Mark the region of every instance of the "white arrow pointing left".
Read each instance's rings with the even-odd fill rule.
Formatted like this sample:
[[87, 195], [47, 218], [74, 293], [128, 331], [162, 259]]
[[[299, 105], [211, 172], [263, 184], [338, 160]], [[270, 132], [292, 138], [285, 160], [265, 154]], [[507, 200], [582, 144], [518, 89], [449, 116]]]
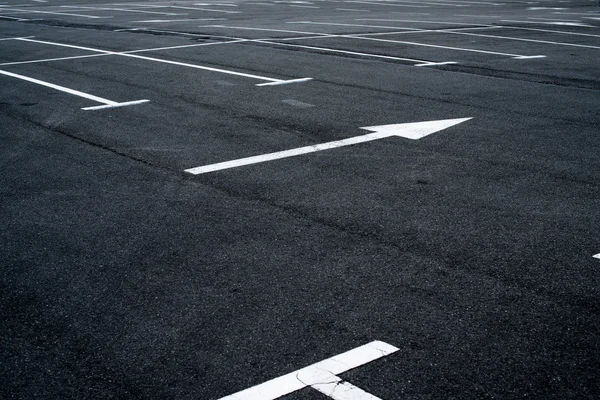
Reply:
[[415, 140], [464, 122], [473, 118], [460, 118], [456, 119], [451, 119], [410, 123], [375, 126], [361, 128], [375, 133], [358, 136], [346, 139], [271, 153], [203, 166], [187, 169], [184, 171], [195, 175], [227, 169], [290, 157], [366, 142], [394, 136], [402, 137]]

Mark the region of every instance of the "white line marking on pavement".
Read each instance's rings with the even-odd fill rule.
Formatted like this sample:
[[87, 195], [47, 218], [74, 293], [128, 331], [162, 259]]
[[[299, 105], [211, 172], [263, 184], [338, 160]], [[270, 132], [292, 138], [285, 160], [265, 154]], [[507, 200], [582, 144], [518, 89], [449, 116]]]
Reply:
[[564, 26], [568, 26], [585, 27], [594, 28], [595, 26], [587, 24], [580, 23], [560, 22], [549, 22], [533, 21], [511, 20], [501, 20], [501, 22], [521, 23], [528, 24], [538, 24], [549, 25]]
[[286, 43], [280, 43], [267, 40], [253, 40], [254, 42], [270, 44], [284, 46], [292, 47], [309, 49], [313, 50], [329, 52], [362, 56], [376, 58], [386, 59], [398, 61], [407, 61], [420, 63], [416, 65], [423, 66], [427, 64], [429, 65], [429, 61], [413, 59], [389, 56], [367, 53], [356, 52], [330, 48], [310, 46], [299, 45]]
[[256, 31], [281, 32], [288, 33], [293, 33], [313, 35], [321, 35], [329, 37], [332, 34], [315, 32], [309, 32], [292, 30], [270, 29], [264, 28], [242, 27], [238, 26], [216, 25], [206, 25], [199, 27], [203, 27], [219, 28], [228, 29], [249, 30]]
[[364, 127], [363, 129], [374, 132], [374, 133], [363, 135], [341, 140], [276, 152], [208, 165], [187, 169], [184, 171], [195, 175], [227, 169], [264, 162], [297, 156], [310, 153], [377, 140], [394, 136], [398, 136], [410, 139], [419, 139], [428, 135], [461, 123], [471, 119], [472, 118], [460, 118], [458, 119], [452, 119], [411, 123]]
[[139, 10], [128, 9], [118, 8], [108, 8], [98, 7], [76, 6], [63, 6], [65, 5], [59, 7], [75, 9], [74, 11], [89, 9], [91, 10], [110, 11], [115, 11], [130, 12], [137, 13], [154, 14], [172, 16], [185, 15], [189, 15], [186, 13], [169, 13], [153, 11]]
[[381, 39], [368, 37], [364, 37], [351, 35], [344, 35], [343, 37], [353, 38], [363, 40], [367, 40], [384, 42], [404, 44], [408, 45], [424, 47], [438, 48], [458, 51], [497, 55], [507, 56], [516, 59], [539, 58], [546, 57], [543, 55], [539, 55], [531, 56], [516, 54], [490, 51], [486, 50], [448, 46], [437, 45], [425, 43], [404, 41], [393, 40], [387, 39]]
[[86, 18], [93, 19], [98, 19], [113, 18], [112, 16], [108, 16], [104, 17], [87, 15], [68, 13], [53, 12], [45, 11], [32, 10], [16, 9], [11, 9], [6, 11], [19, 11], [26, 14], [29, 13], [38, 13], [45, 14], [58, 15], [73, 16]]
[[202, 21], [222, 21], [227, 20], [224, 18], [199, 18], [195, 19], [187, 19], [165, 20], [143, 20], [131, 21], [131, 23], [166, 23], [181, 22]]
[[148, 102], [150, 100], [141, 100], [121, 103], [106, 99], [86, 93], [68, 88], [58, 85], [36, 79], [21, 75], [2, 70], [0, 70], [0, 74], [19, 79], [34, 83], [60, 91], [91, 100], [104, 104], [103, 106], [81, 108], [84, 110], [92, 110], [110, 108], [121, 107]]
[[282, 80], [275, 82], [271, 82], [259, 84], [256, 84], [256, 86], [271, 86], [284, 85], [294, 83], [306, 82], [307, 81], [313, 80], [313, 78], [300, 78], [298, 79], [286, 80]]
[[[308, 81], [314, 78], [304, 78], [288, 80], [284, 80], [266, 77], [250, 74], [215, 68], [192, 64], [185, 63], [162, 59], [151, 57], [142, 56], [135, 54], [131, 54], [120, 52], [116, 52], [81, 46], [30, 39], [16, 39], [18, 40], [63, 47], [81, 49], [105, 54], [121, 56], [145, 60], [192, 68], [232, 75], [266, 81], [274, 85], [279, 85], [291, 83]], [[259, 86], [263, 86], [263, 84], [258, 85]]]
[[189, 7], [177, 6], [169, 6], [167, 7], [179, 9], [196, 10], [211, 12], [223, 13], [232, 14], [236, 14], [243, 13], [239, 11], [221, 10], [210, 9], [200, 8]]
[[16, 37], [4, 38], [0, 38], [0, 41], [15, 40], [22, 39], [26, 39], [34, 37], [32, 36], [29, 36], [25, 37]]
[[600, 259], [600, 253], [595, 255], [592, 257], [599, 259]]
[[0, 19], [3, 19], [14, 20], [18, 22], [22, 22], [29, 21], [29, 19], [18, 18], [16, 17], [12, 17], [0, 15]]
[[[341, 384], [342, 380], [336, 376], [352, 369], [397, 352], [398, 348], [380, 341], [374, 341], [349, 351], [311, 365], [231, 395], [224, 397], [218, 400], [273, 400], [307, 387], [311, 387], [336, 400], [373, 400], [377, 398], [348, 383]], [[353, 397], [348, 391], [358, 389]], [[334, 382], [334, 386], [330, 386], [330, 382]]]
[[148, 100], [139, 100], [135, 101], [125, 102], [120, 103], [103, 105], [99, 106], [95, 106], [82, 108], [82, 110], [99, 110], [113, 108], [125, 107], [126, 106], [135, 105], [145, 103], [150, 101]]

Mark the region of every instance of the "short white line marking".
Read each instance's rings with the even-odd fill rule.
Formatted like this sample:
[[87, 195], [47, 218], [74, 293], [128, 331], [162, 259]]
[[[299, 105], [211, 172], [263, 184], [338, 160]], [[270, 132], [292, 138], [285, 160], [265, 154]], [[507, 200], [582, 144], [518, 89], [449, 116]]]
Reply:
[[125, 102], [120, 103], [103, 105], [99, 106], [95, 106], [82, 108], [82, 110], [100, 110], [114, 108], [125, 107], [127, 106], [140, 104], [145, 103], [150, 101], [148, 100], [139, 100], [135, 101]]
[[205, 27], [219, 28], [230, 29], [247, 30], [258, 31], [278, 32], [289, 33], [293, 33], [313, 35], [318, 35], [331, 36], [331, 34], [325, 33], [314, 32], [310, 32], [291, 30], [272, 29], [264, 28], [242, 27], [238, 26], [218, 25], [207, 25], [201, 27]]
[[[273, 400], [307, 387], [311, 387], [336, 400], [374, 400], [378, 398], [367, 393], [350, 384], [342, 384], [340, 388], [330, 387], [329, 381], [339, 384], [342, 382], [337, 375], [397, 352], [398, 348], [381, 341], [375, 341], [306, 367], [220, 399], [218, 400]], [[348, 392], [353, 389], [358, 389], [355, 396]]]
[[171, 8], [182, 9], [195, 10], [211, 12], [223, 13], [232, 14], [238, 14], [242, 13], [240, 11], [220, 10], [211, 9], [199, 8], [190, 7], [178, 6], [168, 6]]
[[96, 57], [108, 56], [110, 54], [93, 54], [89, 55], [75, 56], [67, 57], [53, 58], [47, 59], [43, 59], [23, 61], [13, 62], [1, 63], [0, 66], [18, 65], [25, 64], [41, 63], [45, 62], [58, 61], [68, 60], [81, 59]]
[[113, 11], [130, 12], [137, 13], [154, 14], [172, 16], [185, 15], [189, 15], [186, 13], [183, 14], [179, 13], [169, 13], [153, 11], [139, 10], [126, 9], [120, 8], [108, 8], [98, 7], [76, 6], [64, 6], [64, 5], [60, 7], [66, 8], [85, 9], [105, 11]]
[[445, 62], [429, 62], [420, 64], [416, 64], [413, 66], [422, 67], [433, 66], [446, 65], [457, 64], [457, 62], [449, 61]]
[[187, 19], [165, 20], [143, 20], [131, 21], [131, 23], [168, 23], [181, 22], [202, 21], [222, 21], [227, 20], [224, 18], [200, 18], [196, 19]]
[[58, 15], [73, 16], [86, 18], [93, 19], [99, 19], [114, 18], [111, 16], [104, 17], [87, 15], [68, 13], [53, 12], [45, 11], [32, 10], [16, 9], [12, 9], [7, 11], [19, 11], [25, 13], [38, 13], [45, 14]]
[[35, 36], [28, 36], [26, 37], [16, 37], [4, 38], [0, 38], [0, 41], [14, 40], [25, 39], [31, 38]]
[[397, 136], [415, 140], [469, 120], [472, 118], [460, 118], [458, 119], [452, 119], [432, 121], [375, 126], [360, 128], [374, 132], [369, 134], [363, 135], [341, 140], [303, 147], [255, 156], [224, 162], [187, 169], [184, 171], [195, 175], [243, 166], [286, 158], [362, 143], [390, 137]]
[[370, 10], [360, 9], [356, 9], [340, 8], [336, 8], [336, 10], [341, 11], [358, 12], [370, 12]]
[[592, 257], [599, 259], [600, 259], [600, 253], [595, 255]]
[[321, 7], [315, 6], [311, 6], [295, 5], [290, 5], [290, 7], [303, 8], [307, 8], [318, 9]]
[[29, 21], [29, 19], [18, 18], [16, 17], [12, 17], [0, 15], [0, 19], [3, 19], [14, 20], [18, 22], [22, 22]]
[[541, 24], [545, 25], [566, 26], [587, 27], [593, 28], [594, 26], [592, 25], [580, 23], [560, 22], [549, 22], [533, 21], [511, 20], [501, 20], [501, 22], [521, 23], [528, 24]]
[[313, 78], [307, 77], [308, 78], [303, 78], [288, 80], [282, 80], [275, 82], [271, 82], [259, 84], [256, 84], [256, 86], [271, 86], [284, 85], [288, 84], [304, 82], [308, 81], [313, 80]]
[[399, 7], [421, 8], [430, 8], [430, 6], [428, 5], [413, 5], [403, 4], [405, 5], [397, 4], [391, 4], [383, 3], [368, 1], [344, 1], [344, 3], [353, 3], [362, 4], [377, 5], [381, 5]]
[[110, 100], [79, 91], [36, 79], [2, 70], [0, 70], [0, 74], [34, 83], [73, 95], [95, 101], [104, 104], [103, 106], [81, 108], [84, 110], [91, 110], [107, 108], [121, 107], [148, 102], [150, 100], [142, 100], [120, 103]]

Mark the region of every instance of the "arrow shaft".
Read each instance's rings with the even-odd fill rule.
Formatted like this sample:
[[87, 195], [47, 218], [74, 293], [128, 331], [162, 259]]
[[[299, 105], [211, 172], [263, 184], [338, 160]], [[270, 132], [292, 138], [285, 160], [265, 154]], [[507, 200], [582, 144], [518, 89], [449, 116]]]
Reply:
[[213, 164], [192, 168], [184, 171], [195, 175], [254, 164], [286, 158], [292, 157], [315, 152], [367, 142], [389, 137], [395, 135], [388, 133], [377, 132], [369, 134], [362, 135], [346, 139], [297, 148], [239, 159]]

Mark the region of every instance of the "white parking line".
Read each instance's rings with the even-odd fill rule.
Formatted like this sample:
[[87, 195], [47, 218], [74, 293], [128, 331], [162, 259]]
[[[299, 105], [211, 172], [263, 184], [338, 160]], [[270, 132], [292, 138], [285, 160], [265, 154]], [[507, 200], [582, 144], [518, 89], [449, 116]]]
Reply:
[[116, 8], [92, 7], [86, 6], [68, 6], [64, 5], [59, 7], [67, 8], [84, 9], [107, 11], [114, 11], [129, 12], [136, 13], [155, 14], [172, 16], [185, 15], [189, 15], [186, 13], [169, 13], [153, 11], [139, 10]]
[[205, 25], [199, 27], [209, 27], [213, 28], [232, 29], [242, 30], [261, 31], [276, 32], [291, 33], [304, 34], [313, 35], [332, 36], [328, 33], [310, 32], [291, 30], [274, 29], [264, 28], [243, 27], [239, 26], [219, 25]]
[[[525, 55], [508, 53], [477, 49], [456, 47], [431, 44], [418, 42], [414, 42], [395, 40], [366, 37], [366, 35], [356, 34], [351, 34], [347, 35], [337, 35], [340, 37], [393, 43], [403, 44], [415, 46], [437, 48], [466, 52], [471, 52], [485, 54], [508, 56], [512, 58], [521, 60], [525, 59], [542, 58], [547, 57], [544, 55]], [[431, 32], [430, 31], [417, 28], [394, 27], [390, 26], [369, 25], [349, 24], [344, 24], [344, 25], [392, 29], [405, 29], [419, 33]], [[305, 21], [294, 21], [286, 23], [297, 24], [335, 25], [340, 25], [342, 24]], [[446, 33], [453, 34], [473, 35], [478, 36], [479, 34], [455, 32], [448, 29]], [[482, 27], [473, 27], [473, 29], [480, 28], [489, 28], [486, 26]], [[433, 30], [433, 32], [444, 32], [440, 30]]]
[[4, 38], [0, 38], [0, 41], [4, 41], [13, 40], [24, 39], [31, 38], [34, 36], [29, 36], [25, 37], [14, 37]]
[[186, 67], [191, 68], [204, 70], [226, 74], [238, 76], [271, 82], [274, 84], [284, 84], [296, 82], [303, 82], [313, 78], [304, 78], [289, 80], [284, 80], [244, 73], [199, 65], [179, 62], [151, 57], [142, 56], [134, 54], [110, 51], [94, 48], [66, 44], [54, 42], [45, 41], [30, 39], [16, 39], [18, 40], [55, 46], [79, 49], [106, 54], [114, 55], [139, 59]]
[[472, 118], [459, 118], [455, 119], [398, 124], [365, 127], [360, 128], [374, 132], [369, 134], [363, 135], [341, 140], [276, 152], [208, 165], [187, 169], [184, 171], [191, 174], [196, 175], [276, 160], [286, 158], [352, 145], [397, 136], [415, 140], [466, 121]]
[[86, 107], [82, 110], [96, 110], [121, 107], [149, 102], [149, 100], [140, 100], [120, 103], [79, 91], [36, 79], [2, 70], [0, 70], [0, 74], [3, 75], [19, 79], [33, 83], [77, 96], [98, 102], [104, 104], [101, 106]]
[[343, 2], [346, 3], [353, 3], [362, 4], [377, 5], [381, 5], [399, 7], [421, 8], [430, 8], [430, 6], [428, 5], [416, 5], [403, 4], [405, 5], [398, 4], [394, 4], [384, 3], [369, 1], [347, 0]]
[[223, 21], [228, 19], [222, 18], [198, 18], [196, 19], [187, 19], [165, 20], [145, 20], [129, 21], [132, 23], [168, 23], [181, 22], [202, 21]]
[[521, 60], [526, 59], [539, 58], [543, 58], [547, 56], [543, 55], [525, 55], [484, 50], [468, 48], [462, 48], [458, 47], [437, 45], [417, 42], [402, 41], [386, 39], [382, 39], [349, 35], [345, 35], [344, 37], [354, 38], [356, 39], [367, 40], [383, 42], [395, 43], [421, 47], [427, 47], [444, 49], [457, 51], [478, 53], [481, 54], [486, 54], [507, 56], [512, 58]]
[[201, 11], [214, 12], [220, 13], [235, 14], [239, 14], [243, 12], [239, 11], [221, 10], [199, 8], [180, 6], [166, 6], [166, 7], [178, 9], [197, 10]]
[[[273, 400], [307, 387], [311, 387], [336, 400], [374, 400], [379, 399], [342, 380], [337, 375], [397, 352], [398, 348], [380, 341], [374, 341], [367, 344], [306, 367], [220, 399], [218, 400]], [[331, 388], [331, 383], [341, 385], [341, 387], [335, 385]]]
[[560, 22], [549, 22], [533, 21], [511, 20], [501, 20], [501, 22], [521, 23], [526, 24], [550, 25], [561, 26], [566, 26], [585, 27], [594, 28], [595, 26], [587, 24], [582, 23]]
[[416, 59], [404, 58], [368, 53], [350, 51], [339, 49], [323, 47], [309, 46], [286, 43], [275, 42], [268, 40], [259, 40], [251, 40], [255, 42], [291, 47], [302, 48], [312, 50], [328, 52], [361, 56], [365, 57], [385, 59], [396, 61], [401, 61], [416, 62], [415, 66], [428, 66], [448, 64], [454, 64], [455, 62], [448, 61], [439, 63]]
[[15, 9], [4, 9], [2, 10], [12, 11], [18, 11], [24, 14], [33, 13], [47, 14], [54, 15], [58, 15], [73, 16], [91, 19], [101, 19], [114, 18], [111, 16], [102, 17], [100, 16], [95, 16], [79, 14], [69, 13], [54, 12], [46, 11], [33, 10]]

